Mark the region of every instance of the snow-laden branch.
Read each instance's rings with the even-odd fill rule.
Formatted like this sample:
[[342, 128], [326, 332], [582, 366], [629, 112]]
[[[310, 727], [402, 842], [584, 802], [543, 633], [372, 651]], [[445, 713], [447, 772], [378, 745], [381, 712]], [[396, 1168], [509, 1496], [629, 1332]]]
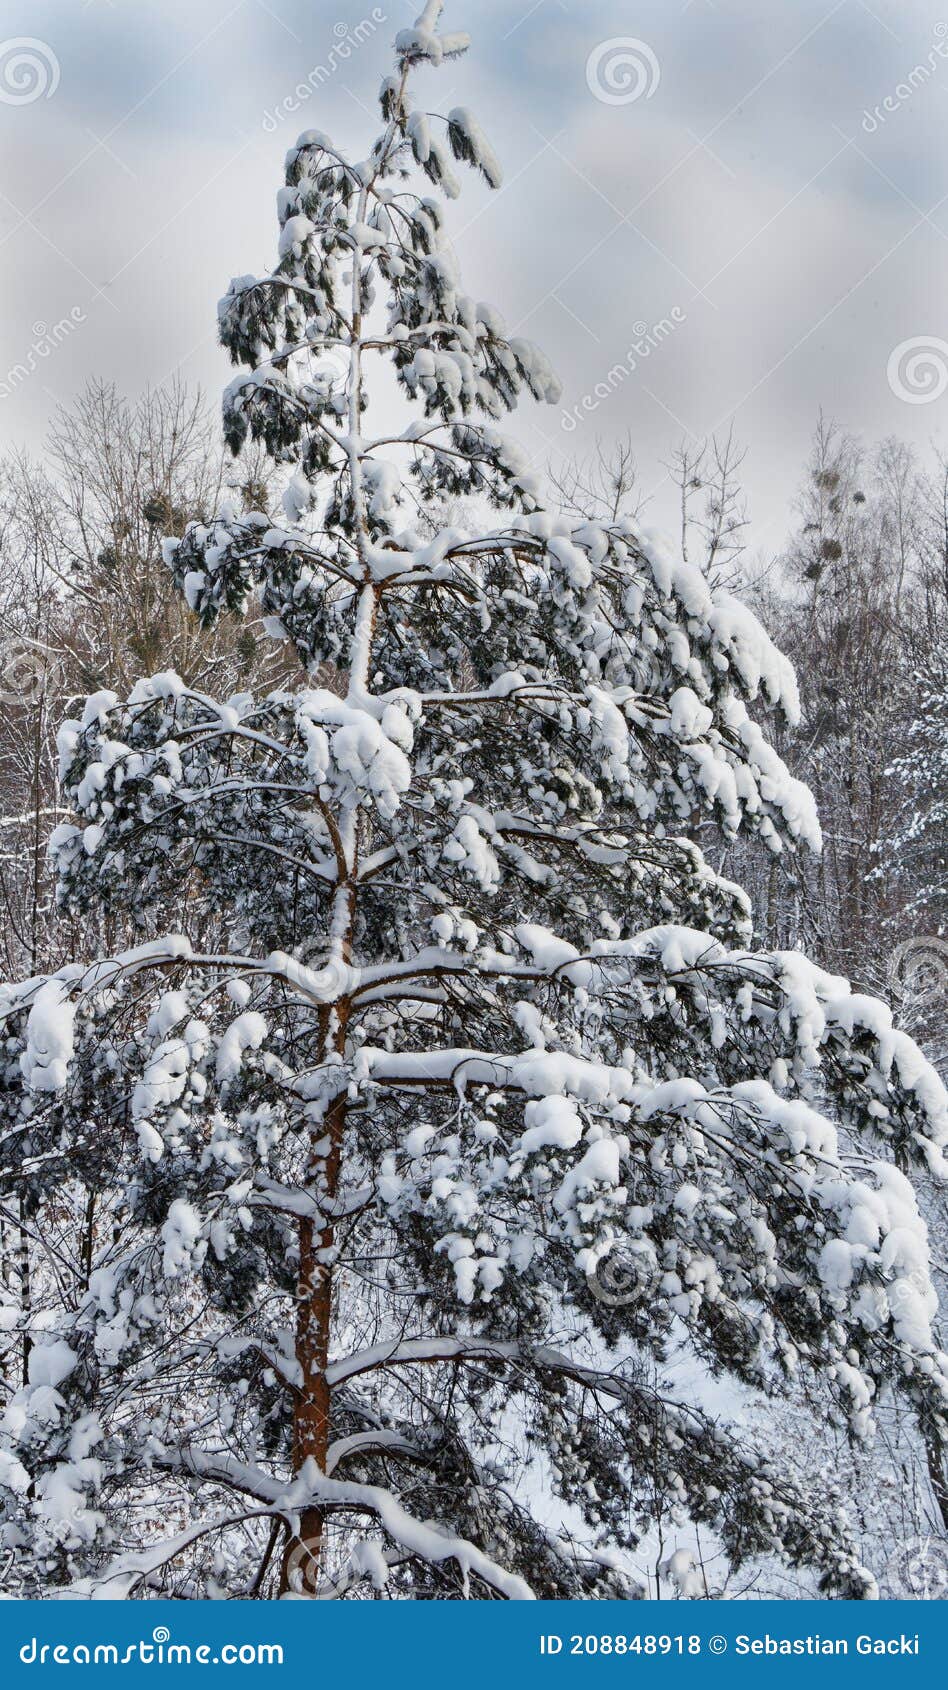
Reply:
[[319, 1473], [309, 1462], [289, 1485], [282, 1484], [262, 1471], [224, 1453], [210, 1455], [192, 1445], [174, 1451], [156, 1444], [151, 1449], [152, 1464], [167, 1470], [188, 1473], [256, 1498], [285, 1520], [291, 1533], [297, 1531], [300, 1514], [315, 1507], [328, 1516], [353, 1513], [373, 1516], [392, 1541], [431, 1566], [455, 1561], [465, 1581], [473, 1575], [510, 1600], [533, 1600], [533, 1593], [524, 1579], [504, 1569], [474, 1545], [446, 1529], [415, 1519], [392, 1493], [379, 1486], [336, 1480]]

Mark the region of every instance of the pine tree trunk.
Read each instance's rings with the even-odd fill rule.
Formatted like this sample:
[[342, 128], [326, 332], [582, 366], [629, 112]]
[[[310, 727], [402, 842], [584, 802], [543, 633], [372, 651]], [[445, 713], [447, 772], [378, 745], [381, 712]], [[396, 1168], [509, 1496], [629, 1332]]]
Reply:
[[[332, 1256], [335, 1229], [331, 1223], [319, 1231], [312, 1219], [303, 1217], [299, 1226], [296, 1356], [301, 1374], [294, 1410], [292, 1466], [296, 1476], [310, 1463], [323, 1474], [330, 1441], [330, 1391], [326, 1375], [330, 1349], [333, 1293]], [[345, 966], [351, 960], [355, 910], [360, 826], [357, 806], [351, 808], [333, 833], [339, 875], [331, 933], [331, 955]], [[281, 1568], [280, 1595], [296, 1586], [302, 1594], [316, 1594], [324, 1561], [325, 1513], [317, 1506], [301, 1511], [299, 1535], [288, 1535]], [[322, 1199], [331, 1206], [339, 1187], [347, 1103], [344, 1095], [336, 1099], [314, 1135], [312, 1177]], [[360, 696], [367, 689], [379, 596], [367, 569], [358, 607], [349, 655], [349, 696]], [[362, 390], [361, 342], [362, 286], [359, 265], [353, 265], [348, 412], [351, 437], [358, 436]], [[320, 1030], [320, 1061], [331, 1051], [343, 1057], [351, 1003], [342, 995], [325, 1015]], [[356, 452], [350, 447], [352, 494], [358, 525], [358, 541], [363, 563], [367, 563], [364, 547], [367, 536], [361, 470]], [[367, 198], [364, 188], [359, 199], [359, 215], [364, 217]], [[328, 1137], [328, 1150], [315, 1151]]]
[[[294, 1405], [292, 1468], [295, 1477], [310, 1463], [324, 1473], [330, 1438], [330, 1390], [327, 1378], [332, 1326], [333, 1276], [331, 1261], [335, 1228], [304, 1216], [299, 1223], [299, 1256], [295, 1355], [302, 1375]], [[299, 1533], [287, 1537], [281, 1572], [281, 1595], [295, 1587], [301, 1593], [313, 1596], [318, 1586], [323, 1557], [324, 1513], [318, 1506], [301, 1510]], [[312, 1181], [317, 1187], [320, 1199], [331, 1205], [339, 1188], [347, 1101], [344, 1095], [333, 1101], [325, 1122], [313, 1131]], [[349, 1013], [349, 1001], [343, 1000], [333, 1013], [334, 1033], [329, 1030], [330, 1011], [324, 1012], [320, 1043], [323, 1056], [330, 1050], [343, 1054]]]

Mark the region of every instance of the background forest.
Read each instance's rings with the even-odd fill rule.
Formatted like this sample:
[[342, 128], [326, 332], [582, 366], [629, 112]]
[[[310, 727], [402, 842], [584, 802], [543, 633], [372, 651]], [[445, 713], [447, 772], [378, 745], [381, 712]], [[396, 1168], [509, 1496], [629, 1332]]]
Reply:
[[[40, 431], [5, 432], [0, 465], [0, 1527], [15, 1595], [254, 1596], [945, 1596], [948, 1587], [948, 1221], [948, 730], [948, 459], [915, 435], [814, 415], [811, 442], [771, 381], [849, 297], [812, 257], [807, 324], [762, 288], [785, 337], [749, 369], [742, 286], [727, 284], [730, 328], [705, 332], [715, 284], [806, 193], [841, 158], [867, 158], [851, 136], [714, 271], [710, 251], [670, 261], [688, 310], [651, 285], [624, 365], [562, 334], [568, 389], [520, 325], [549, 308], [597, 342], [597, 298], [617, 299], [632, 268], [621, 255], [546, 292], [547, 243], [571, 246], [548, 215], [524, 243], [494, 147], [454, 90], [470, 40], [429, 0], [409, 27], [382, 14], [335, 28], [333, 64], [262, 116], [268, 136], [314, 94], [343, 99], [342, 41], [366, 73], [392, 39], [377, 138], [356, 152], [312, 128], [286, 153], [274, 266], [233, 280], [218, 309], [220, 340], [238, 369], [219, 410], [196, 382], [110, 379], [65, 380], [87, 320], [81, 307], [11, 365], [0, 398], [36, 403], [38, 361], [63, 354]], [[716, 124], [666, 171], [674, 124], [646, 123], [674, 50], [614, 37], [582, 46], [578, 166], [547, 133], [509, 182], [555, 159], [620, 221], [601, 239], [584, 230], [580, 261], [640, 236], [636, 216], [681, 171], [661, 233], [706, 198], [686, 169], [742, 108], [725, 94]], [[455, 170], [502, 206], [494, 223], [471, 201], [476, 277], [511, 259], [512, 321], [462, 288]], [[892, 400], [924, 404], [948, 387], [948, 345], [913, 333], [875, 371]], [[248, 265], [260, 230], [198, 189], [202, 217]], [[486, 87], [505, 88], [534, 9], [492, 40]], [[642, 95], [638, 154], [602, 122]], [[617, 406], [649, 400], [648, 422], [619, 432]], [[43, 42], [37, 73], [55, 95], [62, 65]], [[747, 87], [749, 103], [823, 24]], [[795, 500], [786, 496], [787, 438], [800, 450]], [[635, 463], [650, 428], [663, 479]], [[517, 299], [519, 248], [540, 302]], [[690, 405], [723, 426], [675, 427]], [[535, 419], [562, 402], [558, 443]], [[758, 439], [765, 401], [783, 441]], [[536, 200], [568, 204], [558, 177]]]
[[[804, 712], [798, 728], [770, 730], [788, 766], [817, 795], [824, 852], [774, 855], [742, 836], [730, 841], [697, 815], [694, 835], [718, 870], [749, 889], [759, 944], [801, 950], [863, 990], [887, 999], [945, 1077], [948, 1069], [948, 465], [921, 459], [898, 439], [867, 443], [819, 417], [786, 544], [771, 558], [758, 553], [741, 483], [742, 454], [733, 437], [677, 446], [668, 463], [680, 493], [682, 554], [751, 605], [796, 667]], [[279, 485], [253, 448], [235, 461], [221, 452], [217, 417], [202, 395], [179, 385], [131, 399], [96, 383], [57, 414], [42, 458], [9, 452], [0, 469], [3, 682], [0, 715], [0, 871], [2, 974], [9, 981], [55, 969], [89, 942], [79, 923], [57, 909], [45, 843], [65, 810], [57, 779], [56, 731], [81, 698], [103, 686], [125, 693], [139, 674], [171, 666], [192, 685], [223, 693], [290, 682], [299, 674], [292, 653], [226, 616], [208, 632], [184, 608], [161, 556], [161, 538], [209, 515], [225, 492], [242, 508], [277, 509]], [[875, 1444], [855, 1447], [810, 1383], [794, 1407], [766, 1405], [817, 1480], [844, 1473], [860, 1504], [859, 1526], [877, 1564], [892, 1564], [891, 1593], [940, 1594], [942, 1562], [928, 1550], [948, 1529], [948, 1496], [940, 1456], [931, 1454], [896, 1404], [882, 1405]], [[2, 1372], [9, 1392], [29, 1371], [30, 1329], [61, 1282], [57, 1261], [90, 1250], [94, 1217], [72, 1214], [64, 1191], [56, 1234], [39, 1231], [9, 1197], [0, 1206], [3, 1311]], [[647, 524], [628, 442], [549, 472], [550, 487], [566, 511], [601, 521], [630, 515]], [[944, 1298], [948, 1223], [939, 1187], [922, 1181], [920, 1197], [930, 1232], [936, 1281]], [[807, 1587], [774, 1570], [731, 1587], [730, 1594], [776, 1589], [789, 1596]], [[431, 525], [476, 517], [476, 501], [460, 500], [431, 511]], [[114, 912], [98, 946], [114, 953], [135, 938]]]

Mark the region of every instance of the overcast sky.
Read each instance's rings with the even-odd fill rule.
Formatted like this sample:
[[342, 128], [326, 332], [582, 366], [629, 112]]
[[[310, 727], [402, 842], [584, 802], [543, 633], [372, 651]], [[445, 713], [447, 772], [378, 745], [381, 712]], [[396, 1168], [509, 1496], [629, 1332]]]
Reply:
[[[629, 429], [657, 521], [670, 515], [662, 464], [677, 439], [729, 428], [750, 448], [745, 467], [756, 541], [764, 551], [779, 544], [819, 406], [869, 437], [897, 433], [926, 446], [948, 429], [948, 21], [947, 0], [447, 0], [445, 24], [470, 31], [473, 51], [422, 82], [432, 106], [471, 105], [502, 157], [506, 184], [493, 196], [468, 174], [450, 217], [468, 291], [501, 307], [511, 325], [543, 345], [565, 383], [562, 407], [524, 410], [512, 426], [540, 461], [583, 454]], [[302, 128], [320, 127], [362, 156], [375, 132], [375, 97], [395, 30], [411, 22], [421, 1], [271, 0], [0, 0], [0, 441], [39, 448], [51, 411], [97, 374], [134, 393], [177, 372], [216, 395], [229, 373], [215, 340], [215, 303], [232, 275], [266, 270], [275, 255], [275, 198], [286, 148]], [[317, 87], [295, 115], [282, 108], [308, 74]]]

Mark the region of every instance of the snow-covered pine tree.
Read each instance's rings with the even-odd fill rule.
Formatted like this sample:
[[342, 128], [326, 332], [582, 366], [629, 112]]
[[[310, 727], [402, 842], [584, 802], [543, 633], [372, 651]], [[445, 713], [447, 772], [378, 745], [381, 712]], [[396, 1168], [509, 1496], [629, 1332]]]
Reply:
[[[755, 1449], [707, 1406], [714, 1375], [766, 1392], [816, 1378], [862, 1436], [878, 1392], [891, 1388], [943, 1425], [947, 1363], [936, 1347], [925, 1229], [897, 1158], [941, 1171], [948, 1116], [940, 1082], [885, 1010], [797, 955], [754, 952], [746, 900], [679, 834], [697, 810], [759, 832], [774, 851], [819, 843], [811, 801], [770, 748], [747, 706], [796, 711], [793, 675], [752, 615], [629, 523], [574, 522], [543, 508], [540, 481], [493, 425], [523, 392], [551, 401], [558, 391], [545, 359], [462, 291], [437, 195], [455, 195], [454, 158], [498, 185], [500, 167], [468, 110], [432, 118], [408, 93], [413, 75], [465, 50], [467, 37], [439, 33], [440, 0], [429, 0], [382, 88], [383, 131], [365, 160], [349, 162], [323, 133], [306, 132], [288, 155], [276, 270], [233, 283], [221, 307], [221, 337], [242, 369], [224, 402], [230, 444], [261, 438], [287, 474], [286, 524], [229, 510], [167, 547], [182, 593], [205, 622], [261, 604], [274, 640], [291, 642], [306, 673], [294, 689], [216, 701], [163, 672], [139, 683], [126, 702], [99, 693], [62, 735], [63, 778], [77, 819], [53, 837], [64, 906], [90, 923], [119, 910], [139, 925], [137, 946], [4, 990], [4, 1180], [23, 1194], [48, 1253], [26, 1384], [11, 1392], [3, 1419], [6, 1530], [29, 1590], [63, 1582], [104, 1591], [236, 1596], [292, 1593], [523, 1597], [626, 1594], [637, 1545], [663, 1546], [680, 1578], [695, 1527], [709, 1531], [733, 1566], [773, 1553], [816, 1570], [831, 1595], [873, 1590], [833, 1486], [809, 1493], [781, 1453]], [[89, 1193], [93, 1216], [75, 1272], [61, 1256], [54, 1207], [65, 1188]], [[371, 370], [387, 359], [414, 414], [404, 425], [367, 430]], [[439, 527], [438, 508], [469, 495], [500, 510], [481, 526]]]

